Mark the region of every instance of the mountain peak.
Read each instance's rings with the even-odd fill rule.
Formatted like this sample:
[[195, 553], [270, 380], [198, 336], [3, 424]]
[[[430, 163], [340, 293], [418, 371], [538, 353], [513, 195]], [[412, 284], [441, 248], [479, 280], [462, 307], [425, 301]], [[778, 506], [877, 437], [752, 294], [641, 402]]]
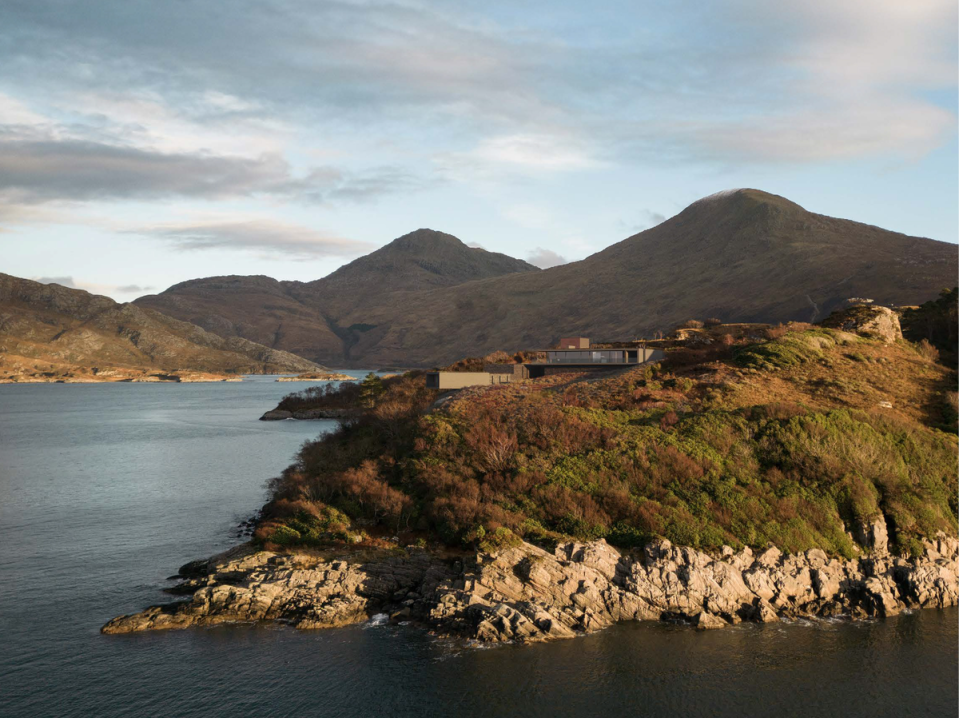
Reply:
[[724, 211], [736, 205], [747, 206], [766, 205], [782, 209], [805, 211], [801, 206], [781, 196], [753, 188], [732, 188], [717, 192], [697, 200], [688, 206], [687, 209], [713, 206], [722, 207]]
[[386, 245], [380, 250], [396, 250], [406, 252], [413, 252], [434, 251], [438, 249], [469, 249], [466, 244], [456, 237], [450, 234], [427, 228], [421, 228], [395, 239]]

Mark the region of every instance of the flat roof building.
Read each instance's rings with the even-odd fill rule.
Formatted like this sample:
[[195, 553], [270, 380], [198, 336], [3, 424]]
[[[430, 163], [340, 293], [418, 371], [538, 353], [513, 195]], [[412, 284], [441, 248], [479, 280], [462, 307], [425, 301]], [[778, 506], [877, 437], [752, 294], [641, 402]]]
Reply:
[[574, 371], [600, 371], [657, 361], [666, 357], [662, 350], [639, 346], [620, 348], [590, 348], [590, 339], [583, 337], [567, 337], [560, 340], [558, 349], [545, 350], [545, 362], [530, 362], [523, 364], [509, 364], [487, 365], [483, 372], [452, 372], [440, 371], [428, 373], [426, 379], [427, 387], [443, 390], [459, 389], [471, 386], [511, 383], [518, 380]]

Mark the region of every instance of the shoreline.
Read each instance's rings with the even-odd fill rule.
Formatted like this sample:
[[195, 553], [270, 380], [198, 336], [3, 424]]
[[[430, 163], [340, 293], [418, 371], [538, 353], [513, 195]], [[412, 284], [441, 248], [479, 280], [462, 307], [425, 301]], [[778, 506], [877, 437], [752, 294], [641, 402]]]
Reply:
[[124, 383], [139, 384], [143, 383], [158, 384], [242, 382], [244, 377], [231, 375], [206, 378], [185, 377], [167, 378], [160, 378], [151, 376], [143, 377], [105, 378], [101, 379], [88, 377], [33, 378], [21, 380], [0, 379], [0, 385], [43, 384], [119, 384]]
[[190, 598], [112, 619], [100, 629], [105, 634], [204, 627], [225, 623], [285, 623], [300, 629], [332, 628], [362, 622], [385, 612], [393, 622], [412, 622], [440, 635], [457, 636], [483, 643], [533, 643], [588, 634], [625, 620], [648, 620], [687, 624], [698, 629], [717, 629], [747, 621], [766, 623], [783, 619], [840, 617], [852, 620], [891, 616], [908, 609], [946, 607], [959, 603], [957, 573], [958, 541], [943, 535], [924, 543], [924, 555], [912, 559], [883, 554], [851, 560], [832, 559], [818, 548], [790, 556], [773, 547], [754, 554], [748, 547], [737, 552], [727, 547], [717, 556], [656, 540], [639, 551], [621, 552], [602, 541], [560, 543], [552, 553], [524, 542], [492, 553], [449, 555], [421, 549], [345, 549], [324, 552], [301, 550], [280, 554], [243, 544], [210, 559], [191, 562], [180, 570], [181, 583], [167, 591]]
[[347, 419], [353, 417], [358, 416], [360, 412], [352, 409], [310, 409], [293, 411], [274, 409], [266, 412], [258, 419], [262, 421], [305, 420], [314, 420]]

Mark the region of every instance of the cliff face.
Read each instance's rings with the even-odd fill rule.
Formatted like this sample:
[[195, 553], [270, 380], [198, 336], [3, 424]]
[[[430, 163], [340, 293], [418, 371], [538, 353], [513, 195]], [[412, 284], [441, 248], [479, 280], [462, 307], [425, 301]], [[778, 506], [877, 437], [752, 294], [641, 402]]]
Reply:
[[291, 373], [318, 369], [314, 363], [289, 353], [272, 349], [238, 337], [226, 338], [162, 314], [130, 304], [119, 304], [108, 298], [56, 285], [48, 285], [0, 274], [0, 381], [111, 381], [162, 377], [199, 379], [203, 375], [254, 373]]
[[701, 629], [718, 628], [746, 621], [769, 622], [785, 617], [885, 617], [907, 608], [942, 607], [957, 604], [957, 540], [943, 536], [924, 543], [924, 554], [910, 559], [891, 557], [877, 546], [872, 556], [850, 562], [828, 557], [817, 549], [789, 556], [772, 547], [755, 555], [748, 547], [736, 553], [728, 546], [717, 556], [655, 540], [639, 553], [621, 553], [602, 541], [560, 544], [552, 553], [525, 543], [496, 552], [448, 562], [417, 549], [372, 560], [348, 555], [326, 559], [314, 553], [281, 555], [244, 546], [191, 568], [194, 574], [175, 591], [192, 595], [188, 600], [113, 619], [101, 629], [110, 634], [244, 622], [280, 621], [304, 629], [329, 628], [364, 621], [375, 613], [388, 612], [394, 621], [414, 620], [434, 630], [486, 642], [538, 642], [592, 632], [624, 620], [661, 620], [686, 623]]
[[860, 223], [815, 214], [782, 197], [745, 188], [701, 199], [664, 223], [626, 239], [581, 261], [541, 271], [519, 260], [468, 247], [453, 236], [430, 230], [415, 231], [319, 280], [310, 283], [280, 282], [264, 277], [219, 277], [188, 282], [136, 302], [227, 336], [242, 336], [319, 361], [350, 366], [430, 366], [446, 364], [468, 355], [483, 356], [495, 350], [515, 351], [549, 345], [561, 336], [578, 334], [608, 341], [651, 336], [691, 318], [773, 322], [821, 320], [850, 297], [865, 297], [886, 305], [914, 304], [935, 298], [942, 287], [953, 287], [959, 268], [959, 248], [952, 244], [900, 234]]

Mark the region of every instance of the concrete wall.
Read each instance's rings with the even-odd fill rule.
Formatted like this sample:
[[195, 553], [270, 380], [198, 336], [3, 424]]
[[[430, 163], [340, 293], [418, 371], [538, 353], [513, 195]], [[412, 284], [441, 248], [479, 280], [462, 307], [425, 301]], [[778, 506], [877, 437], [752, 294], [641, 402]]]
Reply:
[[525, 365], [521, 364], [491, 364], [486, 366], [486, 372], [431, 372], [426, 375], [426, 387], [442, 390], [453, 390], [473, 386], [481, 386], [512, 383], [523, 379], [540, 377], [550, 374], [587, 371], [606, 371], [625, 368], [651, 362], [659, 361], [665, 358], [665, 352], [659, 349], [639, 348], [637, 356], [638, 362], [625, 363], [567, 364], [562, 363]]
[[[498, 379], [494, 382], [492, 374], [485, 372], [429, 372], [427, 376], [427, 387], [442, 390], [460, 389], [471, 386], [489, 385], [493, 383], [501, 383]], [[506, 384], [511, 375], [502, 375], [507, 379]]]
[[[509, 364], [488, 364], [484, 367], [484, 371], [494, 375], [512, 377], [513, 381], [529, 377], [528, 373], [524, 364], [519, 364], [511, 363]], [[495, 377], [493, 382], [496, 383]]]

